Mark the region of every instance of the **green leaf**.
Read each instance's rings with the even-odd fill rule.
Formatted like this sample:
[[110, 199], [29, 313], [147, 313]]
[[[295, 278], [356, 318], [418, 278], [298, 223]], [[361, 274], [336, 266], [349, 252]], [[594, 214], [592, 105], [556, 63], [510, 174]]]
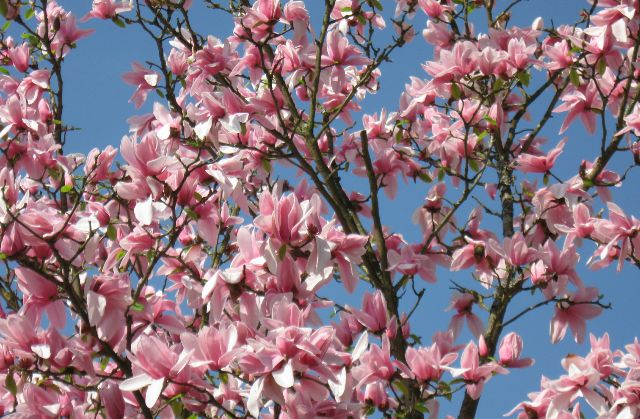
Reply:
[[279, 259], [282, 260], [284, 259], [286, 252], [286, 245], [283, 244], [278, 250], [277, 254]]
[[446, 172], [445, 174], [445, 170], [441, 169], [438, 172], [438, 181], [442, 182], [444, 179]]
[[116, 260], [118, 261], [122, 260], [125, 255], [126, 255], [126, 251], [124, 249], [120, 249], [116, 254]]
[[31, 19], [34, 15], [35, 13], [33, 8], [28, 8], [24, 15], [25, 20], [26, 19]]
[[176, 417], [180, 417], [182, 413], [184, 407], [182, 403], [178, 400], [173, 400], [169, 402], [169, 404], [173, 413]]
[[0, 30], [3, 32], [4, 32], [8, 30], [12, 23], [11, 19], [5, 22], [5, 23]]
[[605, 72], [607, 67], [606, 60], [602, 57], [598, 60], [597, 65], [597, 71], [599, 75], [603, 75]]
[[103, 357], [101, 360], [100, 365], [100, 369], [103, 371], [105, 371], [107, 366], [108, 366], [109, 361], [109, 357]]
[[178, 393], [169, 399], [168, 402], [171, 402], [179, 400], [184, 397], [184, 394], [180, 393]]
[[488, 135], [488, 131], [484, 130], [477, 135], [477, 140], [479, 141], [483, 139]]
[[343, 7], [341, 10], [342, 13], [348, 13], [352, 12], [352, 8], [350, 7]]
[[0, 73], [7, 75], [9, 75], [9, 71], [4, 67], [0, 67]]
[[518, 72], [516, 75], [517, 78], [520, 83], [525, 86], [529, 86], [530, 81], [531, 77], [529, 73], [527, 72]]
[[[11, 372], [6, 376], [5, 381], [5, 388], [14, 396], [16, 395], [17, 391], [17, 386], [12, 372]], [[0, 4], [3, 2], [0, 0]]]
[[198, 220], [200, 217], [195, 211], [190, 208], [184, 208], [184, 210], [189, 218], [193, 220]]
[[418, 175], [419, 178], [426, 183], [430, 183], [434, 180], [429, 176], [429, 174], [424, 172], [420, 172]]
[[504, 85], [504, 80], [500, 78], [497, 78], [494, 83], [493, 86], [493, 92], [495, 93], [501, 90]]
[[486, 115], [482, 118], [486, 121], [493, 125], [497, 125], [497, 121], [488, 115]]
[[[0, 15], [1, 15], [6, 18], [8, 10], [7, 0], [0, 0]], [[15, 393], [14, 394], [15, 396]]]
[[71, 185], [65, 185], [61, 187], [60, 191], [63, 193], [68, 193], [72, 191], [73, 190], [73, 186]]
[[407, 386], [401, 381], [397, 381], [393, 383], [394, 387], [395, 387], [404, 394], [409, 394], [409, 390]]
[[110, 240], [115, 241], [117, 237], [117, 232], [115, 226], [111, 224], [109, 224], [106, 231], [106, 235]]
[[381, 11], [383, 11], [383, 7], [380, 1], [378, 0], [371, 0], [371, 3], [373, 7]]
[[416, 410], [424, 414], [429, 413], [429, 410], [421, 403], [419, 402], [415, 404], [415, 410]]
[[220, 381], [225, 384], [227, 384], [229, 380], [228, 381], [228, 377], [226, 373], [221, 371], [219, 374]]
[[144, 305], [138, 302], [136, 302], [131, 305], [131, 308], [133, 311], [140, 312], [144, 311]]
[[479, 165], [477, 160], [473, 159], [468, 159], [469, 166], [474, 172], [478, 172], [479, 170]]
[[1, 252], [0, 253], [0, 260], [4, 261], [5, 260], [7, 259], [7, 255], [5, 253]]
[[112, 21], [116, 24], [116, 26], [120, 27], [121, 28], [125, 28], [126, 26], [125, 22], [120, 19], [117, 17], [113, 17]]
[[549, 174], [547, 173], [545, 173], [543, 177], [543, 184], [546, 186], [548, 186], [549, 182]]
[[460, 99], [462, 93], [460, 88], [457, 84], [453, 83], [452, 82], [451, 89], [451, 97], [456, 100]]

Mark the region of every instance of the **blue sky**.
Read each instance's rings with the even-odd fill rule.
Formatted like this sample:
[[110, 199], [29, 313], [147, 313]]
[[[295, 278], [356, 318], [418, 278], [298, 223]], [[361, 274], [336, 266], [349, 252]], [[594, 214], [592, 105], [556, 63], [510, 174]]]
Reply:
[[[152, 60], [157, 56], [152, 41], [138, 28], [120, 29], [110, 22], [92, 20], [82, 26], [96, 29], [95, 34], [79, 42], [77, 49], [70, 53], [64, 64], [65, 86], [65, 123], [81, 128], [79, 132], [71, 134], [67, 142], [66, 152], [86, 152], [95, 147], [104, 147], [109, 144], [118, 145], [128, 130], [126, 118], [149, 110], [151, 101], [141, 110], [136, 110], [128, 100], [134, 89], [121, 80], [121, 75], [130, 70], [130, 62]], [[561, 373], [560, 359], [569, 353], [585, 354], [588, 344], [575, 345], [570, 338], [554, 346], [549, 345], [549, 321], [552, 315], [552, 307], [545, 307], [515, 323], [513, 328], [523, 335], [525, 342], [525, 355], [536, 358], [536, 366], [525, 370], [514, 370], [510, 377], [496, 377], [487, 385], [478, 414], [479, 418], [499, 417], [525, 398], [527, 392], [538, 389], [540, 374], [554, 377]], [[640, 288], [635, 268], [628, 266], [618, 275], [613, 268], [593, 273], [583, 267], [593, 248], [586, 243], [579, 271], [587, 283], [597, 285], [614, 307], [587, 325], [598, 336], [608, 329], [615, 347], [631, 342], [638, 332], [635, 319], [640, 318], [640, 305], [636, 303]], [[364, 105], [366, 112], [374, 112], [383, 107], [392, 110], [397, 107], [399, 95], [410, 75], [425, 76], [419, 65], [432, 58], [431, 50], [419, 35], [414, 41], [394, 55], [393, 62], [382, 66], [381, 91], [367, 99]], [[465, 281], [471, 272], [453, 274], [440, 269], [438, 285], [425, 284], [428, 292], [412, 320], [414, 332], [423, 336], [426, 343], [435, 331], [446, 328], [451, 314], [443, 312], [450, 298], [450, 279]], [[429, 187], [425, 183], [402, 188], [397, 201], [383, 201], [383, 221], [410, 240], [419, 240], [421, 234], [411, 222], [411, 212], [422, 203]], [[546, 24], [553, 20], [556, 24], [573, 22], [580, 9], [590, 6], [584, 0], [528, 0], [517, 6], [513, 22], [522, 26], [529, 25], [536, 16], [544, 16]], [[564, 180], [576, 173], [579, 159], [595, 159], [598, 144], [596, 136], [589, 136], [577, 123], [566, 134], [571, 138], [558, 162], [558, 172]], [[231, 21], [219, 12], [205, 11], [195, 14], [195, 24], [204, 34], [208, 31], [222, 39], [231, 33]], [[614, 191], [614, 195], [628, 214], [638, 214], [639, 200], [634, 199], [636, 176], [632, 175], [623, 189]], [[88, 10], [89, 2], [59, 1], [82, 17]], [[545, 133], [552, 143], [558, 140], [557, 133], [563, 116], [555, 118]], [[538, 300], [522, 294], [513, 305], [522, 308]], [[327, 295], [343, 303], [342, 287], [331, 287]], [[450, 405], [444, 404], [441, 412], [457, 415], [458, 398]], [[419, 14], [413, 22], [419, 27], [425, 23], [425, 16]], [[319, 0], [308, 0], [315, 17]], [[359, 296], [350, 297], [349, 304], [359, 303]], [[383, 4], [389, 9], [393, 9], [392, 2], [384, 0]], [[511, 2], [498, 0], [498, 8]], [[470, 337], [467, 333], [460, 340], [465, 343]], [[515, 313], [520, 310], [513, 308], [509, 312]], [[360, 294], [365, 286], [359, 286]]]

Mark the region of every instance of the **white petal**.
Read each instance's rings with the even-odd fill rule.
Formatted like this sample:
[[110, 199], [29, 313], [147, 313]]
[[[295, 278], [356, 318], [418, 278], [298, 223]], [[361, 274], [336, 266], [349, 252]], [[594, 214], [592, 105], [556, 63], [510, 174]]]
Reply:
[[89, 291], [87, 295], [87, 305], [89, 320], [91, 326], [95, 326], [102, 318], [104, 314], [106, 307], [106, 297], [93, 291]]
[[31, 346], [31, 350], [42, 359], [49, 359], [51, 355], [51, 350], [49, 345], [47, 344], [35, 344]]
[[262, 392], [264, 385], [264, 377], [260, 377], [255, 381], [250, 390], [249, 395], [246, 406], [248, 411], [253, 417], [258, 418], [260, 411], [260, 401]]
[[174, 366], [173, 365], [172, 371], [173, 373], [178, 374], [186, 367], [189, 362], [190, 359], [195, 350], [196, 349], [193, 349], [189, 350], [183, 350], [180, 355], [179, 358]]
[[234, 325], [229, 328], [232, 330], [228, 331], [229, 334], [227, 347], [227, 351], [231, 351], [235, 346], [237, 341], [238, 335], [237, 330]]
[[47, 411], [49, 413], [53, 416], [57, 416], [59, 414], [60, 410], [60, 404], [58, 403], [53, 403], [55, 404], [51, 404], [42, 406], [43, 410]]
[[202, 298], [207, 301], [210, 297], [213, 291], [217, 281], [217, 275], [215, 275], [210, 278], [207, 281], [203, 287], [202, 292]]
[[119, 388], [122, 391], [135, 391], [147, 386], [153, 382], [153, 379], [147, 374], [144, 373], [139, 375], [132, 377], [120, 383]]
[[622, 42], [622, 43], [627, 42], [628, 37], [627, 36], [627, 27], [626, 23], [623, 19], [619, 19], [611, 25], [612, 32], [617, 41]]
[[635, 8], [631, 6], [619, 6], [617, 9], [619, 12], [629, 19], [633, 18], [635, 14]]
[[328, 381], [329, 386], [333, 394], [336, 398], [340, 398], [343, 394], [345, 390], [346, 386], [346, 368], [343, 367], [340, 372], [336, 376], [337, 381], [329, 380]]
[[208, 118], [206, 121], [198, 123], [194, 128], [196, 135], [200, 140], [204, 140], [208, 135], [211, 129], [212, 125], [212, 118]]
[[145, 397], [145, 404], [150, 408], [154, 406], [161, 394], [164, 386], [164, 379], [157, 379], [152, 382], [147, 389]]
[[134, 209], [134, 213], [141, 225], [145, 226], [151, 224], [153, 220], [153, 203], [150, 195], [147, 200], [137, 203]]
[[368, 333], [366, 330], [360, 337], [354, 347], [352, 354], [352, 362], [354, 362], [359, 359], [361, 355], [365, 352], [368, 347], [369, 342], [368, 339]]
[[236, 284], [240, 283], [243, 278], [245, 273], [244, 271], [244, 267], [239, 267], [235, 268], [231, 268], [220, 273], [225, 282], [231, 284]]
[[159, 75], [154, 73], [155, 74], [145, 74], [144, 76], [144, 80], [151, 86], [155, 87], [157, 84], [159, 80]]
[[249, 115], [246, 113], [238, 113], [236, 114], [227, 115], [219, 121], [224, 128], [231, 133], [241, 133], [242, 129], [241, 124], [247, 123]]
[[289, 388], [293, 386], [294, 382], [294, 377], [293, 370], [290, 360], [283, 367], [276, 371], [272, 371], [272, 376], [278, 385], [284, 388]]

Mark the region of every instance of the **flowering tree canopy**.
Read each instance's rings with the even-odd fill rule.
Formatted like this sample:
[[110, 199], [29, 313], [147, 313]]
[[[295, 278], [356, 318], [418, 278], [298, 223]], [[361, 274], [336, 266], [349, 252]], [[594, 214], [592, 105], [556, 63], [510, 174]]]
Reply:
[[[640, 221], [615, 202], [611, 187], [623, 187], [640, 162], [640, 5], [638, 0], [590, 0], [567, 25], [536, 18], [523, 27], [511, 23], [521, 0], [254, 0], [94, 0], [86, 15], [77, 17], [56, 0], [0, 0], [0, 225], [0, 413], [18, 418], [179, 417], [357, 418], [373, 415], [413, 418], [449, 413], [472, 419], [485, 392], [514, 368], [530, 368], [535, 362], [524, 348], [518, 321], [547, 305], [550, 342], [587, 339], [587, 324], [611, 304], [580, 272], [579, 266], [616, 271], [640, 268]], [[131, 103], [150, 113], [132, 116], [120, 144], [82, 154], [65, 152], [67, 139], [80, 138], [64, 113], [65, 60], [92, 34], [91, 21], [100, 19], [147, 34], [155, 60], [133, 63], [123, 79], [132, 89]], [[640, 342], [612, 350], [609, 335], [590, 335], [591, 352], [561, 360], [565, 373], [557, 378], [542, 378], [539, 390], [508, 412], [521, 418], [580, 418], [583, 413], [601, 418], [640, 417]], [[389, 97], [387, 109], [363, 110], [368, 96], [386, 94], [382, 74], [406, 43], [426, 42], [432, 51], [398, 97]], [[450, 323], [416, 327], [416, 313], [436, 282], [451, 283]], [[418, 240], [392, 228], [383, 206], [400, 200], [411, 184], [425, 199], [412, 213]], [[572, 175], [560, 175], [555, 164], [570, 141], [596, 142], [594, 150], [562, 162]], [[232, 21], [232, 32], [211, 34], [197, 32], [193, 16], [208, 12], [212, 21]], [[585, 127], [584, 139], [567, 138], [577, 124]], [[346, 296], [353, 292], [362, 294], [360, 304]], [[458, 394], [459, 406], [446, 402]], [[527, 299], [524, 310], [513, 301]]]

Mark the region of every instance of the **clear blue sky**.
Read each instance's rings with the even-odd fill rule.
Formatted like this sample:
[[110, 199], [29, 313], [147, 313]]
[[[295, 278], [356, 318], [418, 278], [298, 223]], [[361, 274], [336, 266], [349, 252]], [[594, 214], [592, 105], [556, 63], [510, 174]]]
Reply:
[[[94, 147], [104, 147], [109, 144], [118, 145], [128, 130], [126, 118], [149, 110], [150, 100], [142, 110], [136, 111], [128, 101], [134, 89], [121, 81], [122, 74], [129, 71], [132, 60], [142, 62], [157, 57], [152, 41], [136, 28], [120, 29], [112, 23], [93, 20], [82, 25], [97, 29], [95, 34], [81, 41], [65, 62], [65, 122], [83, 129], [69, 137], [66, 152], [86, 152]], [[588, 344], [575, 345], [570, 338], [554, 346], [549, 345], [549, 321], [552, 315], [552, 307], [546, 307], [512, 325], [525, 337], [525, 355], [536, 358], [536, 366], [525, 370], [514, 370], [510, 377], [496, 377], [487, 385], [479, 410], [478, 418], [500, 417], [518, 402], [525, 399], [527, 392], [537, 390], [541, 373], [553, 378], [561, 372], [560, 359], [568, 353], [585, 354]], [[587, 284], [596, 284], [615, 307], [588, 324], [589, 330], [600, 336], [606, 329], [611, 332], [613, 345], [619, 347], [631, 341], [639, 333], [636, 319], [640, 318], [640, 306], [637, 302], [640, 286], [635, 268], [628, 266], [618, 275], [613, 268], [593, 273], [583, 267], [593, 246], [586, 244], [579, 270]], [[409, 75], [425, 76], [419, 65], [431, 58], [431, 50], [418, 35], [413, 42], [394, 55], [393, 62], [383, 66], [382, 89], [377, 95], [369, 97], [365, 104], [365, 111], [374, 112], [383, 106], [390, 110], [397, 108], [398, 98]], [[441, 269], [437, 285], [427, 285], [427, 295], [412, 320], [414, 332], [423, 336], [427, 343], [434, 331], [446, 328], [451, 314], [443, 312], [450, 298], [449, 281], [453, 279], [464, 281], [469, 272], [455, 275]], [[517, 6], [513, 22], [525, 27], [539, 14], [549, 23], [552, 19], [556, 24], [573, 22], [581, 9], [589, 6], [584, 0], [528, 0]], [[403, 188], [397, 201], [384, 203], [383, 223], [404, 234], [408, 240], [420, 239], [418, 229], [410, 222], [412, 210], [420, 205], [428, 189], [426, 184]], [[588, 135], [577, 123], [566, 134], [571, 138], [558, 163], [558, 172], [565, 179], [576, 173], [579, 158], [593, 160], [597, 151], [597, 137]], [[222, 39], [230, 34], [232, 24], [220, 13], [208, 11], [196, 14], [195, 24], [204, 34], [208, 31]], [[634, 199], [638, 177], [632, 175], [624, 189], [614, 191], [614, 195], [629, 214], [638, 214], [640, 200]], [[59, 1], [82, 17], [88, 11], [89, 2]], [[556, 118], [546, 134], [552, 142], [558, 140], [557, 133], [562, 118]], [[456, 415], [460, 398], [450, 405], [444, 404], [440, 412]], [[521, 308], [539, 300], [522, 295], [515, 304]], [[333, 287], [336, 295], [328, 295], [343, 303], [342, 287]], [[320, 0], [308, 0], [312, 13], [317, 12]], [[419, 14], [413, 22], [419, 26], [425, 23], [425, 16]], [[387, 9], [393, 9], [392, 1], [382, 0]], [[511, 2], [497, 0], [498, 8]], [[350, 304], [358, 303], [358, 296], [351, 299]], [[460, 341], [467, 342], [470, 335], [464, 335]], [[365, 291], [361, 284], [359, 292]], [[511, 313], [519, 312], [513, 307]]]

